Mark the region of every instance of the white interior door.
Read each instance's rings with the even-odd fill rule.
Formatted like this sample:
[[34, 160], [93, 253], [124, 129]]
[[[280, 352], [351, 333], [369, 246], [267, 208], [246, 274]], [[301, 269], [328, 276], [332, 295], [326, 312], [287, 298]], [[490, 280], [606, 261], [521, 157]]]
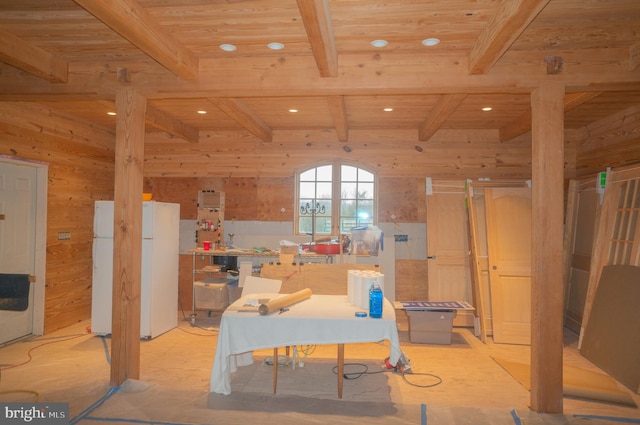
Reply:
[[530, 344], [531, 326], [531, 189], [527, 187], [495, 188], [485, 188], [488, 253], [489, 253], [491, 305], [493, 320], [493, 335], [495, 343]]
[[[0, 273], [36, 275], [35, 255], [36, 241], [37, 168], [24, 165], [0, 162]], [[25, 311], [0, 310], [0, 344], [32, 333], [34, 324], [34, 317], [35, 283], [31, 283], [28, 307]]]

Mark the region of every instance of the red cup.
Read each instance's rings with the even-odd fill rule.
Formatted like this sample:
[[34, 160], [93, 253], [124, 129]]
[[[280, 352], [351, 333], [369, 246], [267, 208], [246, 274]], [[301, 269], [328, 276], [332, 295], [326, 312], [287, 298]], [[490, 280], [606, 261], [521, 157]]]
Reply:
[[211, 248], [211, 242], [209, 241], [203, 241], [203, 248], [205, 251], [209, 251]]

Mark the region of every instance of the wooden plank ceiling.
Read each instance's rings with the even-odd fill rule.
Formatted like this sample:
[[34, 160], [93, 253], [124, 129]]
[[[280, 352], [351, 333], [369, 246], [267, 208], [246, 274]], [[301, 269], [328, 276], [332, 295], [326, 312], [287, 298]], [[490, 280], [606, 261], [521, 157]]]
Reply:
[[[115, 127], [115, 118], [106, 114], [114, 109], [115, 90], [125, 86], [138, 88], [148, 99], [147, 127], [162, 131], [188, 142], [197, 143], [201, 132], [243, 131], [262, 142], [271, 142], [280, 130], [315, 130], [333, 132], [339, 142], [348, 142], [350, 130], [415, 130], [416, 143], [426, 143], [440, 129], [495, 129], [503, 142], [528, 132], [531, 126], [529, 92], [544, 79], [557, 79], [566, 85], [566, 129], [578, 129], [640, 103], [640, 8], [637, 0], [455, 0], [440, 1], [323, 0], [0, 0], [0, 101], [32, 101], [107, 128]], [[373, 47], [373, 40], [386, 40], [386, 47]], [[270, 50], [268, 44], [281, 42], [283, 49]], [[438, 38], [439, 43], [430, 47], [422, 42]], [[234, 51], [224, 51], [223, 45], [233, 45]]]

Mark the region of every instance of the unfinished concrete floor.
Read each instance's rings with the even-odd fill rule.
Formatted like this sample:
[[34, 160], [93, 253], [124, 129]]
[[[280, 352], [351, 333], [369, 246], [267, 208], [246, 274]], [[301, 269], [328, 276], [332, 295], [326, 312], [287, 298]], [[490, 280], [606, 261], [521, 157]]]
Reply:
[[[491, 358], [498, 357], [529, 362], [529, 347], [483, 343], [475, 337], [471, 329], [454, 328], [451, 345], [410, 344], [406, 323], [399, 319], [402, 348], [411, 362], [413, 374], [409, 375], [387, 372], [346, 380], [343, 399], [339, 400], [335, 389], [336, 375], [328, 368], [317, 372], [317, 366], [335, 364], [336, 345], [318, 346], [306, 359], [304, 368], [282, 367], [279, 376], [279, 392], [275, 396], [271, 391], [270, 367], [259, 363], [271, 350], [256, 352], [256, 364], [239, 370], [232, 380], [233, 393], [229, 396], [209, 394], [209, 378], [217, 339], [218, 313], [208, 317], [202, 312], [193, 328], [186, 320], [180, 320], [178, 327], [152, 340], [141, 342], [141, 376], [118, 387], [110, 386], [110, 338], [89, 334], [90, 321], [83, 322], [45, 336], [28, 338], [0, 348], [0, 401], [68, 402], [72, 424], [142, 423], [187, 424], [238, 424], [259, 423], [298, 424], [302, 423], [345, 424], [361, 423], [380, 424], [577, 424], [640, 423], [640, 410], [635, 407], [564, 397], [564, 415], [535, 414], [529, 410], [530, 393]], [[384, 370], [383, 363], [389, 352], [387, 342], [345, 345], [345, 362], [365, 363], [371, 372]], [[564, 363], [598, 372], [596, 367], [577, 352], [577, 337], [569, 332], [565, 338]], [[346, 365], [345, 371], [360, 372], [357, 366]], [[640, 404], [640, 396], [628, 392], [636, 404]]]

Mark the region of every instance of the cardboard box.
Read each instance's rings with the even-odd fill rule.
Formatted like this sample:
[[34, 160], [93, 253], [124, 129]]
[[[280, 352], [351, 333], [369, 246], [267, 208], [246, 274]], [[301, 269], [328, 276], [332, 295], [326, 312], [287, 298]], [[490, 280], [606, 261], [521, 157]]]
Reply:
[[447, 344], [451, 344], [452, 327], [452, 323], [457, 314], [457, 310], [406, 310], [409, 320], [409, 335], [411, 343]]
[[217, 192], [213, 190], [200, 190], [198, 193], [198, 208], [201, 209], [224, 210], [225, 206], [225, 192]]
[[285, 245], [281, 244], [280, 247], [280, 253], [283, 254], [298, 254], [299, 246], [300, 245]]
[[229, 294], [227, 282], [221, 283], [214, 283], [205, 279], [194, 282], [195, 309], [216, 310], [224, 310], [229, 304]]

